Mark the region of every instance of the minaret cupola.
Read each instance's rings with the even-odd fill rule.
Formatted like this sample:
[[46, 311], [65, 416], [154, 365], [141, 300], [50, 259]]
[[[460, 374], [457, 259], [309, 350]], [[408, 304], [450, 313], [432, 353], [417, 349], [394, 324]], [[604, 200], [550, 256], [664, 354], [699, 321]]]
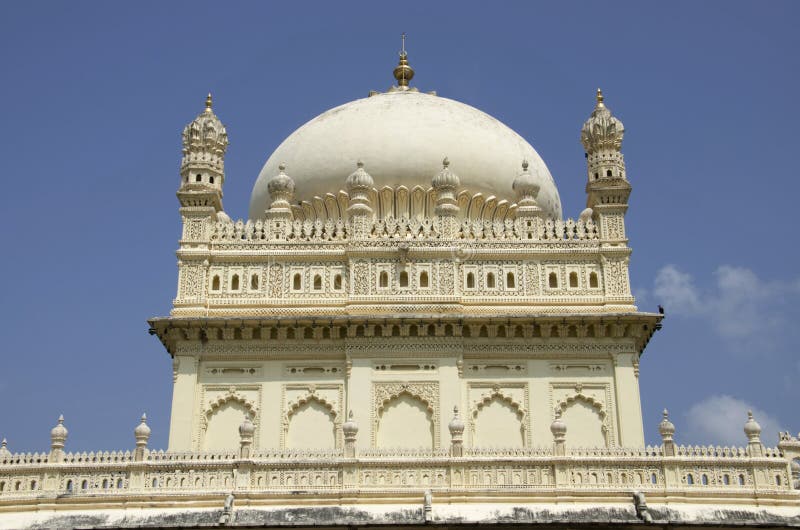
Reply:
[[228, 144], [228, 137], [225, 127], [213, 111], [211, 93], [206, 98], [205, 109], [184, 128], [182, 135], [181, 185], [179, 191], [216, 192], [215, 206], [217, 210], [221, 210], [222, 189], [225, 177], [224, 168], [224, 159]]
[[602, 91], [598, 87], [596, 98], [596, 105], [589, 118], [584, 124], [581, 130], [581, 141], [586, 153], [589, 183], [601, 179], [626, 179], [624, 159], [620, 151], [624, 133], [623, 123], [613, 115], [604, 102]]

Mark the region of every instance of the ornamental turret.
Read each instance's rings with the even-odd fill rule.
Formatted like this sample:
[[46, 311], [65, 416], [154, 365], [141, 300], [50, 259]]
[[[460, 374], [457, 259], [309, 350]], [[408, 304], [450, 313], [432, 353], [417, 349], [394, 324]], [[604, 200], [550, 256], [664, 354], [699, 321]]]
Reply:
[[51, 462], [59, 463], [63, 460], [65, 443], [68, 436], [68, 431], [64, 425], [64, 416], [60, 414], [57, 425], [51, 430], [51, 450], [49, 460]]
[[347, 211], [353, 237], [357, 239], [364, 238], [368, 235], [373, 216], [373, 210], [371, 204], [370, 193], [374, 186], [374, 181], [372, 177], [364, 168], [364, 164], [360, 159], [357, 163], [357, 169], [346, 178], [346, 187], [349, 194], [349, 199]]
[[224, 158], [228, 144], [228, 137], [225, 127], [213, 111], [211, 94], [209, 93], [206, 100], [205, 109], [184, 128], [182, 135], [181, 183], [178, 193], [178, 197], [183, 207], [212, 207], [215, 212], [222, 210], [222, 193], [225, 176], [224, 171]]
[[279, 164], [279, 173], [271, 178], [268, 183], [268, 189], [271, 200], [270, 206], [266, 213], [268, 219], [283, 219], [290, 220], [292, 217], [291, 202], [294, 196], [295, 184], [293, 179], [285, 173], [286, 167], [284, 164]]
[[590, 116], [581, 129], [581, 141], [585, 150], [588, 174], [587, 190], [587, 207], [592, 208], [600, 225], [601, 239], [617, 244], [626, 242], [624, 219], [631, 187], [627, 179], [624, 160], [621, 150], [624, 128], [622, 122], [614, 116], [605, 104], [602, 91], [597, 89], [596, 105]]
[[449, 160], [445, 157], [443, 161], [443, 169], [432, 178], [432, 185], [435, 195], [435, 214], [439, 217], [441, 233], [444, 238], [452, 238], [456, 237], [458, 228], [458, 222], [456, 218], [460, 209], [458, 204], [456, 195], [460, 184], [460, 179], [449, 167]]

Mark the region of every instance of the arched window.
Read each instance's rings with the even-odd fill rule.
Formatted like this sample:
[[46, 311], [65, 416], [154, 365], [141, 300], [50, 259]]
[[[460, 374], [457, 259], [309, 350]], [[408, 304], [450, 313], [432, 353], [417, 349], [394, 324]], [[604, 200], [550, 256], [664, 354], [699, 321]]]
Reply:
[[217, 274], [213, 277], [212, 284], [212, 290], [215, 291], [219, 291], [220, 289], [220, 278]]
[[302, 286], [302, 278], [300, 273], [295, 273], [293, 279], [293, 290], [297, 291], [301, 290]]
[[0, 492], [3, 492], [5, 489], [5, 483], [4, 481], [0, 481]]
[[782, 480], [780, 475], [775, 475], [775, 482], [777, 486], [781, 486], [782, 484]]
[[379, 286], [383, 288], [389, 287], [388, 286], [388, 274], [385, 270], [380, 273], [379, 280]]
[[612, 170], [607, 170], [606, 172], [606, 176], [612, 176]]
[[486, 280], [487, 288], [491, 288], [491, 289], [495, 288], [496, 284], [495, 276], [494, 273], [490, 272], [487, 275]]
[[702, 485], [708, 485], [709, 482], [708, 477], [706, 474], [703, 474], [701, 478], [701, 481]]
[[72, 480], [68, 480], [65, 487], [66, 491], [71, 492], [73, 491], [73, 482]]
[[314, 276], [313, 286], [314, 290], [322, 290], [322, 278], [319, 274]]
[[552, 288], [557, 288], [558, 286], [558, 280], [557, 275], [555, 272], [551, 272], [548, 277], [549, 287]]
[[408, 273], [407, 271], [402, 271], [400, 272], [399, 281], [399, 286], [402, 287], [408, 287], [408, 284], [409, 280]]
[[592, 288], [597, 288], [599, 285], [598, 280], [598, 276], [596, 272], [591, 272], [589, 276], [589, 287]]
[[334, 290], [338, 290], [337, 291], [342, 289], [342, 275], [337, 273], [334, 277], [333, 286]]
[[470, 271], [467, 275], [466, 280], [466, 287], [469, 289], [474, 289], [475, 287], [475, 278], [473, 273]]
[[574, 271], [569, 273], [569, 284], [570, 288], [574, 288], [578, 287], [578, 276], [577, 272], [574, 272]]
[[429, 287], [429, 279], [428, 272], [423, 270], [420, 274], [419, 279], [419, 286], [423, 288], [425, 288]]
[[238, 274], [234, 274], [231, 281], [231, 290], [236, 291], [238, 291], [240, 287], [240, 281], [239, 276]]
[[37, 488], [37, 482], [36, 480], [32, 480], [30, 483], [30, 489], [31, 491], [35, 491]]
[[694, 479], [692, 474], [688, 474], [686, 478], [686, 481], [688, 485], [694, 485]]
[[123, 487], [123, 481], [121, 478], [117, 480], [116, 487], [118, 489], [122, 489]]
[[259, 276], [256, 274], [252, 274], [251, 278], [250, 285], [251, 290], [258, 290], [259, 288]]
[[730, 477], [728, 474], [724, 474], [726, 475], [723, 475], [723, 484], [725, 485], [729, 485], [730, 483]]
[[86, 490], [88, 487], [88, 482], [87, 480], [83, 480], [81, 484], [81, 488], [82, 490]]
[[436, 328], [435, 324], [429, 324], [427, 331], [427, 335], [431, 336], [435, 336], [436, 332]]
[[108, 489], [109, 484], [108, 479], [103, 479], [102, 484], [102, 488], [104, 489]]
[[738, 477], [738, 484], [740, 485], [744, 485], [745, 483], [745, 478], [743, 474], [739, 474]]
[[652, 473], [651, 476], [651, 483], [653, 484], [657, 484], [657, 475], [654, 473]]
[[196, 180], [194, 181], [198, 182], [201, 182], [202, 178], [203, 177], [199, 174], [196, 175]]
[[509, 289], [514, 289], [515, 287], [515, 277], [514, 273], [509, 271], [506, 275], [506, 287]]
[[331, 335], [330, 328], [326, 327], [322, 329], [322, 338], [325, 339], [330, 339], [331, 337]]

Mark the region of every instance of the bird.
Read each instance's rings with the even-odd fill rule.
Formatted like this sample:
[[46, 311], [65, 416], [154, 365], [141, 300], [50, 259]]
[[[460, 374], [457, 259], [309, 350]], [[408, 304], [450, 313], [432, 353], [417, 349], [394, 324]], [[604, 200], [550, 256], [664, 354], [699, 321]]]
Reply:
[[663, 306], [659, 304], [658, 307], [658, 312], [663, 315], [665, 312], [664, 308]]

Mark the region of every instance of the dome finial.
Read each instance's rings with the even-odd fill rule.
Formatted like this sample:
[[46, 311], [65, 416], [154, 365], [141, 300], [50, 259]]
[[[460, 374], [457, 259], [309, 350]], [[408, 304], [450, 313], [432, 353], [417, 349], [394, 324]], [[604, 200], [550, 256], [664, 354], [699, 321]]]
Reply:
[[596, 100], [598, 105], [602, 105], [604, 101], [604, 97], [601, 89], [598, 86], [596, 94]]
[[207, 112], [211, 112], [213, 103], [212, 96], [211, 92], [209, 92], [206, 98], [205, 106]]
[[406, 35], [404, 32], [401, 36], [402, 42], [400, 54], [400, 59], [397, 67], [394, 69], [393, 74], [398, 83], [398, 87], [405, 88], [409, 87], [409, 81], [414, 77], [414, 70], [409, 64], [407, 58], [407, 53], [405, 49], [405, 43]]

